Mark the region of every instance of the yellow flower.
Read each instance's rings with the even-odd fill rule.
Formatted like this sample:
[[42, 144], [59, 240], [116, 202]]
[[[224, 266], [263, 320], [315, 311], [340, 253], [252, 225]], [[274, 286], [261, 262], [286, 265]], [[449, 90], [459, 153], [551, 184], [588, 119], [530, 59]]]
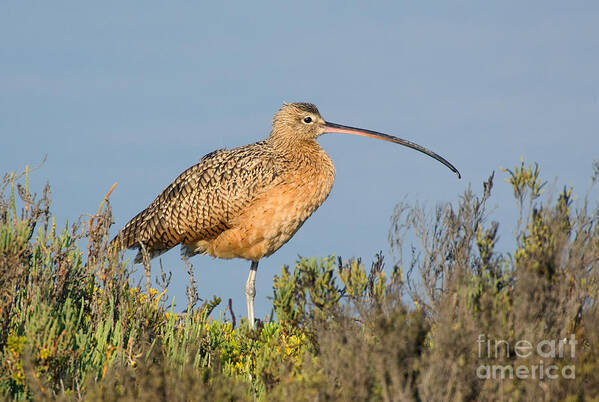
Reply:
[[51, 351], [49, 348], [45, 347], [43, 347], [40, 351], [38, 357], [39, 355], [39, 359], [44, 360], [51, 356]]

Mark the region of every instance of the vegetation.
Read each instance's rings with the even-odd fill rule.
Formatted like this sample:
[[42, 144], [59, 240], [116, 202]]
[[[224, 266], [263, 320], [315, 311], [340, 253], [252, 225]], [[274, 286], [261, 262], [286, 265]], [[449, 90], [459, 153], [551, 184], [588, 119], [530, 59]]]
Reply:
[[[209, 315], [222, 302], [217, 298], [198, 306], [193, 281], [188, 290], [189, 305], [186, 312], [177, 314], [164, 300], [170, 277], [162, 271], [156, 290], [147, 279], [145, 286], [135, 285], [130, 267], [121, 255], [108, 247], [108, 228], [112, 222], [108, 195], [95, 214], [60, 230], [51, 214], [49, 186], [37, 198], [28, 189], [28, 172], [5, 175], [0, 187], [0, 394], [9, 399], [164, 400], [565, 400], [599, 400], [599, 209], [584, 198], [573, 207], [573, 189], [566, 189], [552, 197], [545, 194], [538, 167], [521, 165], [505, 173], [521, 212], [511, 253], [497, 251], [499, 224], [490, 220], [489, 206], [494, 176], [484, 183], [481, 195], [466, 190], [456, 205], [440, 205], [431, 211], [420, 206], [398, 205], [389, 236], [400, 263], [386, 270], [380, 253], [368, 269], [359, 259], [300, 259], [293, 268], [286, 267], [274, 278], [272, 301], [277, 320], [261, 323], [252, 332], [246, 321], [215, 319]], [[408, 238], [415, 238], [418, 244], [409, 248]]]

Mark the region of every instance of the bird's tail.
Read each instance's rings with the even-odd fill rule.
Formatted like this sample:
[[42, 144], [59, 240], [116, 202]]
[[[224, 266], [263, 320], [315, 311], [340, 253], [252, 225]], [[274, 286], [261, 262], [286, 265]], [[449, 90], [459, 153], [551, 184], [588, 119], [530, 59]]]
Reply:
[[140, 239], [141, 235], [143, 232], [143, 222], [145, 217], [146, 209], [138, 214], [127, 223], [123, 229], [114, 237], [110, 243], [110, 245], [118, 248], [119, 249], [123, 249], [139, 247]]
[[143, 259], [143, 248], [148, 253], [150, 260], [168, 251], [172, 247], [166, 247], [158, 242], [154, 241], [152, 234], [153, 230], [148, 223], [152, 222], [153, 211], [147, 209], [142, 211], [129, 221], [125, 226], [110, 242], [110, 247], [115, 247], [119, 250], [130, 249], [137, 249], [138, 251], [133, 263], [142, 263]]

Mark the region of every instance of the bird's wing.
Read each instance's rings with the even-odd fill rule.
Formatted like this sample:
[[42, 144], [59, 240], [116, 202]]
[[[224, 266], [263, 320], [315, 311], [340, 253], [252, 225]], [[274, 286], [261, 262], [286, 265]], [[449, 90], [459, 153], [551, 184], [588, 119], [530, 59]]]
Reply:
[[186, 170], [153, 201], [147, 208], [132, 219], [115, 238], [122, 246], [130, 248], [139, 247], [141, 242], [154, 257], [178, 244], [201, 239], [212, 239], [228, 228], [231, 222], [239, 213], [261, 193], [277, 183], [285, 169], [283, 161], [262, 142], [231, 150], [218, 150], [203, 157], [199, 163]]

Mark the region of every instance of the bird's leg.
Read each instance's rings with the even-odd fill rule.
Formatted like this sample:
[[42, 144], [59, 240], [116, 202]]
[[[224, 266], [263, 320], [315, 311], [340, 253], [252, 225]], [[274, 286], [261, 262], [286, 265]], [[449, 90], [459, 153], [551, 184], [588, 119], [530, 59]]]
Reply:
[[246, 283], [245, 290], [247, 306], [248, 314], [248, 318], [251, 329], [254, 329], [254, 298], [256, 293], [255, 288], [255, 281], [258, 265], [258, 261], [252, 261], [248, 278]]

